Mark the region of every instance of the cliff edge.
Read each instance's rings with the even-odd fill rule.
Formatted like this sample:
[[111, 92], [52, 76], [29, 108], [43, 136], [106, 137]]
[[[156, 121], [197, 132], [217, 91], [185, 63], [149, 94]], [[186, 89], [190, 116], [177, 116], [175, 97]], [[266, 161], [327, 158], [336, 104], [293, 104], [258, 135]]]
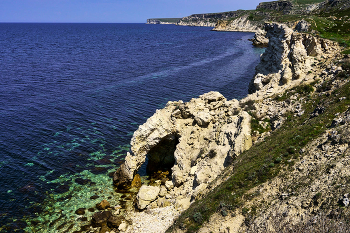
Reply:
[[[292, 112], [296, 116], [303, 116], [305, 112], [304, 108], [306, 97], [291, 97], [282, 101], [278, 98], [298, 86], [309, 85], [311, 89], [316, 81], [324, 81], [333, 77], [343, 69], [337, 66], [325, 69], [324, 66], [331, 63], [334, 58], [338, 56], [340, 49], [337, 43], [293, 30], [286, 25], [275, 23], [265, 24], [269, 42], [268, 47], [262, 56], [260, 64], [256, 67], [257, 75], [251, 80], [251, 94], [241, 100], [228, 100], [218, 92], [209, 92], [186, 103], [181, 101], [169, 102], [164, 109], [159, 110], [143, 125], [134, 133], [131, 142], [131, 152], [127, 154], [125, 162], [115, 173], [113, 179], [115, 185], [120, 189], [127, 189], [131, 187], [137, 178], [137, 172], [144, 163], [152, 181], [148, 184], [144, 183], [135, 198], [135, 209], [148, 211], [136, 213], [130, 208], [128, 217], [137, 219], [137, 223], [129, 225], [125, 232], [141, 229], [145, 232], [153, 232], [147, 222], [151, 217], [163, 218], [169, 212], [174, 217], [161, 227], [156, 230], [161, 232], [168, 228], [176, 216], [187, 209], [195, 203], [210, 194], [215, 187], [220, 187], [232, 174], [232, 168], [236, 169], [241, 154], [248, 150], [253, 146], [258, 145], [289, 121], [287, 116]], [[240, 228], [246, 217], [239, 213], [232, 221]], [[218, 221], [221, 217], [214, 214], [210, 220], [209, 225]], [[190, 219], [196, 223], [203, 222], [201, 215]], [[223, 211], [228, 211], [233, 213], [231, 209], [220, 204]], [[220, 221], [220, 227], [226, 226], [227, 220]], [[213, 228], [205, 224], [203, 232]], [[184, 226], [178, 225], [176, 229], [180, 232]]]

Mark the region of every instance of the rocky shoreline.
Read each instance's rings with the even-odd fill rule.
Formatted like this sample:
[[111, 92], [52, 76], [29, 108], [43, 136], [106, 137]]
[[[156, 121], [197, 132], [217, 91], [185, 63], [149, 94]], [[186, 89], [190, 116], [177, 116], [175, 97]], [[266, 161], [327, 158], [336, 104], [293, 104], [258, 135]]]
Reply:
[[[303, 115], [302, 102], [273, 102], [270, 98], [296, 86], [313, 82], [318, 75], [332, 75], [342, 69], [337, 67], [324, 71], [319, 64], [325, 64], [339, 54], [340, 49], [336, 43], [296, 31], [283, 24], [271, 23], [265, 25], [269, 42], [268, 47], [256, 69], [256, 74], [250, 85], [250, 94], [242, 100], [228, 100], [218, 92], [209, 92], [186, 103], [181, 101], [169, 102], [164, 109], [159, 110], [143, 125], [134, 133], [131, 142], [131, 151], [127, 154], [124, 164], [114, 173], [113, 180], [115, 185], [119, 190], [136, 189], [130, 199], [129, 207], [123, 211], [124, 219], [116, 229], [121, 232], [152, 232], [164, 232], [171, 226], [178, 215], [206, 193], [225, 180], [223, 172], [243, 151], [247, 150], [254, 144], [263, 140], [269, 133], [253, 132], [251, 126], [251, 112], [260, 119], [260, 124], [264, 126], [264, 119], [271, 119], [271, 129], [276, 130], [283, 124], [284, 120], [283, 116], [285, 112], [293, 112]], [[147, 170], [152, 174], [149, 184], [141, 184], [137, 171], [146, 162], [146, 156], [148, 161]], [[240, 226], [242, 222], [238, 217], [234, 222]], [[160, 223], [156, 227], [152, 228], [154, 220]], [[117, 215], [122, 216], [120, 211]]]
[[[267, 47], [256, 69], [256, 73], [249, 85], [249, 95], [241, 100], [228, 100], [218, 92], [206, 93], [185, 103], [181, 101], [170, 101], [164, 108], [159, 110], [134, 132], [131, 142], [131, 149], [127, 154], [124, 162], [113, 175], [113, 182], [118, 192], [123, 193], [123, 206], [110, 207], [106, 200], [99, 204], [102, 211], [94, 214], [90, 231], [97, 232], [164, 232], [173, 227], [177, 217], [192, 205], [228, 179], [233, 170], [232, 163], [253, 146], [263, 142], [274, 132], [282, 127], [287, 120], [288, 113], [298, 118], [305, 115], [306, 97], [295, 94], [285, 98], [286, 93], [298, 87], [309, 88], [311, 92], [343, 72], [343, 67], [334, 64], [336, 60], [342, 59], [340, 46], [336, 42], [321, 38], [310, 31], [310, 24], [302, 19], [294, 22], [280, 23], [265, 23], [251, 18], [259, 17], [262, 11], [258, 11], [252, 16], [243, 11], [221, 13], [191, 15], [171, 24], [191, 26], [211, 26], [216, 31], [239, 31], [256, 32], [252, 41], [255, 46]], [[198, 232], [242, 232], [257, 232], [253, 229], [265, 229], [269, 232], [266, 215], [279, 213], [284, 216], [286, 211], [290, 217], [288, 221], [296, 220], [302, 223], [303, 217], [311, 218], [312, 214], [308, 207], [313, 205], [302, 201], [313, 197], [298, 196], [290, 201], [297, 208], [291, 209], [288, 202], [280, 206], [278, 201], [270, 198], [277, 195], [279, 200], [287, 200], [290, 195], [288, 187], [292, 185], [288, 180], [285, 185], [277, 178], [259, 186], [259, 191], [252, 189], [249, 193], [263, 192], [263, 197], [252, 202], [248, 201], [244, 204], [245, 208], [254, 208], [256, 203], [269, 202], [274, 203], [261, 210], [262, 215], [257, 215], [253, 222], [243, 209], [230, 210], [220, 204], [221, 212], [213, 214]], [[345, 152], [349, 146], [346, 140], [339, 145], [343, 148], [340, 152], [327, 143], [329, 132], [307, 146], [314, 158], [319, 152], [320, 143], [329, 146], [322, 151], [328, 151], [333, 154]], [[287, 1], [281, 1], [267, 4], [260, 4], [257, 9], [271, 9], [289, 14], [301, 11]], [[315, 167], [325, 166], [325, 159], [320, 159], [319, 163], [305, 157], [303, 161], [299, 161], [293, 166], [299, 173], [293, 175], [292, 180], [303, 179], [302, 171], [309, 170], [304, 167], [305, 160]], [[305, 11], [315, 11], [327, 6], [323, 4], [309, 5]], [[137, 173], [141, 166], [145, 167], [150, 177], [141, 177]], [[340, 87], [348, 82], [334, 80], [331, 87]], [[348, 126], [348, 113], [344, 113], [340, 123]], [[323, 113], [322, 106], [313, 111], [311, 118]], [[169, 23], [153, 19], [148, 21], [149, 25]], [[171, 232], [184, 232], [185, 228], [180, 224]], [[348, 205], [348, 195], [344, 193], [341, 200]], [[339, 162], [344, 165], [341, 169], [346, 169], [347, 159]], [[339, 135], [331, 132], [331, 141]], [[314, 188], [308, 191], [314, 195], [318, 190]], [[324, 183], [328, 183], [320, 173], [320, 180]], [[281, 194], [278, 190], [288, 190]], [[346, 171], [341, 177], [347, 177]], [[342, 133], [346, 132], [343, 125]], [[245, 224], [249, 219], [250, 225]]]

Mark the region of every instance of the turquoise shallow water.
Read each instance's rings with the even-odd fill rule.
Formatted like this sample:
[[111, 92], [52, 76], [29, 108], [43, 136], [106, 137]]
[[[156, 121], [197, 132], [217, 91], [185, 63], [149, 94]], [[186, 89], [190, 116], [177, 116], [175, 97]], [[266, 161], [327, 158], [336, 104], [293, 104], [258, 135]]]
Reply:
[[[209, 91], [219, 91], [229, 99], [246, 96], [249, 82], [254, 73], [254, 69], [263, 50], [252, 47], [248, 39], [252, 37], [253, 33], [211, 32], [210, 28], [190, 27], [179, 27], [171, 25], [119, 24], [0, 24], [0, 97], [0, 183], [0, 229], [5, 232], [38, 231], [46, 232], [50, 229], [71, 232], [79, 230], [79, 226], [86, 224], [74, 213], [77, 208], [90, 208], [103, 199], [109, 199], [112, 205], [119, 205], [118, 194], [114, 192], [111, 179], [108, 174], [116, 169], [130, 148], [129, 143], [133, 132], [153, 114], [157, 108], [163, 108], [167, 102], [181, 99], [185, 101]], [[94, 195], [99, 195], [98, 199], [89, 199]], [[91, 216], [93, 212], [88, 212], [87, 217]]]

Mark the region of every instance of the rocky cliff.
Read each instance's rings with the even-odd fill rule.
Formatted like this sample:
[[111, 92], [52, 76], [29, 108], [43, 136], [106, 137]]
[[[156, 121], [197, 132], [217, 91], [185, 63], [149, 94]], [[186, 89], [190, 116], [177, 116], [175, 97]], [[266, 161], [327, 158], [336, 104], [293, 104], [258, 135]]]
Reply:
[[250, 120], [250, 116], [246, 111], [242, 111], [237, 100], [227, 101], [219, 92], [209, 92], [187, 103], [180, 102], [169, 102], [165, 108], [157, 111], [150, 119], [135, 132], [131, 141], [131, 149], [132, 153], [127, 155], [124, 165], [115, 173], [114, 182], [117, 186], [124, 186], [131, 183], [134, 175], [141, 166], [146, 160], [148, 154], [148, 165], [147, 170], [153, 172], [167, 168], [171, 168], [172, 180], [172, 188], [168, 188], [169, 198], [174, 202], [178, 199], [193, 199], [202, 191], [207, 188], [208, 184], [243, 151], [249, 149], [252, 144], [251, 137]]
[[[166, 208], [175, 216], [181, 211], [187, 209], [194, 200], [199, 199], [214, 187], [226, 180], [222, 174], [239, 156], [243, 152], [249, 149], [253, 145], [261, 142], [270, 134], [269, 130], [276, 130], [280, 128], [286, 119], [285, 115], [292, 111], [299, 116], [303, 115], [304, 98], [297, 101], [275, 101], [271, 99], [302, 83], [310, 83], [314, 81], [320, 71], [320, 64], [324, 65], [340, 51], [336, 43], [295, 31], [283, 24], [270, 23], [265, 25], [267, 36], [270, 40], [268, 46], [257, 68], [257, 75], [252, 79], [251, 88], [252, 94], [241, 100], [227, 100], [219, 92], [209, 92], [186, 103], [181, 101], [169, 102], [164, 109], [159, 110], [143, 125], [134, 133], [131, 142], [131, 152], [127, 154], [125, 162], [115, 173], [113, 179], [115, 185], [122, 189], [129, 188], [135, 180], [135, 174], [146, 161], [148, 172], [156, 174], [164, 172], [170, 172], [171, 176], [161, 178], [150, 186], [145, 184], [141, 188], [135, 200], [136, 206], [139, 210], [156, 208], [158, 212], [152, 212], [141, 214], [130, 214], [143, 226], [148, 226], [145, 221], [151, 217], [149, 213], [164, 218], [162, 208]], [[334, 67], [327, 71], [325, 78], [338, 72], [342, 68]], [[235, 221], [240, 225], [244, 219], [241, 214]], [[256, 122], [263, 131], [258, 130], [252, 126], [252, 122]], [[129, 231], [133, 230], [135, 226], [131, 225]]]
[[255, 22], [251, 21], [248, 19], [249, 15], [244, 15], [229, 21], [225, 20], [221, 20], [217, 22], [213, 31], [232, 31], [251, 32], [258, 32], [263, 33], [263, 26], [264, 25], [259, 22]]
[[177, 22], [181, 19], [179, 18], [156, 18], [152, 19], [147, 19], [147, 23], [145, 24], [177, 24]]
[[177, 25], [184, 26], [200, 26], [215, 27], [216, 23], [220, 20], [233, 18], [236, 17], [241, 14], [241, 11], [231, 11], [229, 12], [218, 13], [200, 14], [195, 14], [185, 17], [182, 18], [177, 24]]
[[284, 85], [290, 85], [293, 81], [297, 84], [314, 71], [315, 60], [323, 58], [329, 58], [340, 52], [340, 49], [335, 42], [313, 36], [309, 34], [303, 34], [295, 31], [283, 24], [268, 23], [265, 25], [266, 35], [270, 42], [267, 49], [261, 58], [260, 62], [256, 68], [256, 75], [250, 84], [249, 88], [250, 94], [258, 90], [275, 90]]
[[293, 4], [291, 1], [281, 0], [283, 1], [279, 1], [265, 2], [259, 3], [259, 5], [255, 8], [258, 10], [263, 10], [276, 11], [280, 11], [286, 14], [290, 13], [290, 12], [293, 8]]

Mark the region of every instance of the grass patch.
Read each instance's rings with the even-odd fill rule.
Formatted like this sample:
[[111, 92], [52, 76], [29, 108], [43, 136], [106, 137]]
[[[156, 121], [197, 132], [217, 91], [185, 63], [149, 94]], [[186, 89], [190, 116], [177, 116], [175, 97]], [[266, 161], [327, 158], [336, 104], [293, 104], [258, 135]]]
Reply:
[[346, 47], [350, 47], [350, 21], [348, 16], [350, 15], [350, 9], [346, 9], [348, 10], [340, 11], [326, 12], [322, 12], [318, 15], [312, 16], [309, 21], [312, 25], [312, 29], [318, 31], [322, 38], [330, 39], [338, 42], [342, 46]]
[[274, 100], [279, 101], [284, 101], [288, 99], [293, 95], [297, 93], [301, 95], [306, 95], [311, 94], [314, 90], [313, 84], [314, 86], [316, 83], [317, 82], [312, 82], [314, 83], [304, 85], [300, 85], [293, 88], [285, 92], [281, 95], [277, 95], [274, 99]]
[[[264, 142], [256, 144], [249, 150], [241, 154], [234, 162], [234, 168], [232, 176], [205, 196], [204, 198], [192, 204], [178, 219], [175, 225], [180, 226], [188, 232], [196, 232], [204, 222], [208, 221], [211, 215], [217, 212], [220, 213], [222, 202], [230, 206], [232, 211], [243, 206], [247, 198], [247, 191], [277, 176], [280, 172], [282, 168], [287, 168], [293, 164], [301, 155], [297, 152], [308, 143], [321, 135], [331, 123], [334, 118], [336, 113], [343, 112], [347, 109], [350, 104], [350, 83], [347, 83], [341, 88], [337, 90], [337, 95], [324, 96], [312, 95], [304, 107], [305, 113], [300, 117], [292, 117], [292, 114], [286, 116], [287, 119], [281, 128], [272, 133], [270, 137], [266, 138]], [[310, 115], [319, 104], [325, 107], [325, 112], [317, 117], [310, 118]], [[307, 94], [309, 88], [301, 87], [301, 93]], [[242, 209], [245, 215], [253, 213], [246, 209]], [[338, 102], [339, 96], [345, 97], [348, 99]], [[173, 228], [171, 226], [166, 232], [172, 232]], [[294, 91], [298, 91], [297, 87]]]
[[266, 122], [267, 127], [264, 127], [260, 124], [258, 119], [256, 118], [251, 114], [250, 115], [252, 116], [251, 121], [251, 129], [254, 135], [255, 130], [256, 131], [260, 133], [258, 134], [262, 134], [263, 133], [271, 130], [270, 123], [270, 121], [268, 120], [264, 120], [264, 122]]
[[348, 49], [343, 51], [342, 50], [342, 54], [350, 54], [350, 49]]

